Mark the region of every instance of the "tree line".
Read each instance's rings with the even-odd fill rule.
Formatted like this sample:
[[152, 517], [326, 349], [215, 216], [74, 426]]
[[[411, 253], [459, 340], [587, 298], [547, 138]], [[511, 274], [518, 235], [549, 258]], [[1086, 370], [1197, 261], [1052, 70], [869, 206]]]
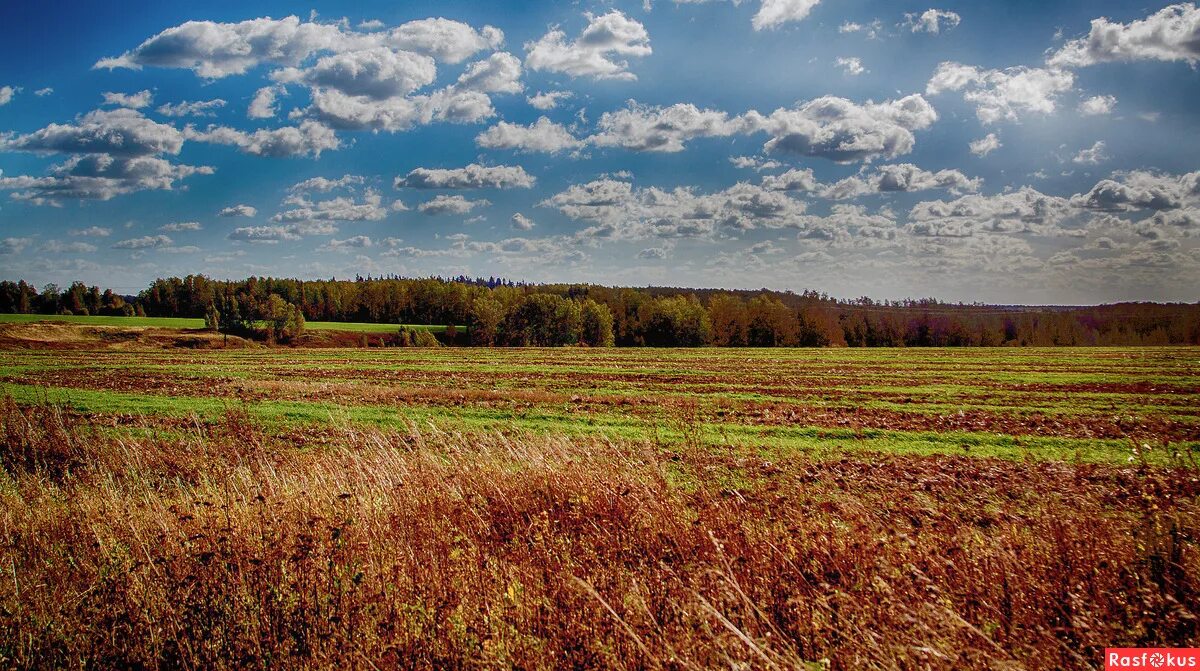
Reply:
[[122, 296], [77, 282], [64, 289], [50, 284], [39, 290], [24, 282], [0, 281], [0, 313], [140, 315], [156, 317], [203, 317], [222, 330], [231, 331], [266, 324], [272, 338], [284, 340], [302, 333], [305, 320], [448, 325], [445, 342], [486, 346], [588, 346], [859, 347], [1135, 345], [1200, 344], [1200, 304], [1127, 303], [1073, 307], [1020, 307], [946, 303], [931, 299], [875, 302], [868, 298], [838, 300], [816, 292], [611, 287], [577, 284], [519, 284], [498, 279], [369, 277], [350, 280], [304, 280], [258, 277], [226, 282], [194, 275], [157, 279], [136, 296]]

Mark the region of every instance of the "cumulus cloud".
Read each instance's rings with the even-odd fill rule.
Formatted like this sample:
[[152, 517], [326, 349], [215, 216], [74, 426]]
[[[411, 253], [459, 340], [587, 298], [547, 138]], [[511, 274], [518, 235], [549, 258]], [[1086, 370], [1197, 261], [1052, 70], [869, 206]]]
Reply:
[[172, 222], [159, 227], [159, 230], [165, 232], [180, 232], [199, 231], [203, 229], [203, 226], [198, 222]]
[[513, 94], [521, 92], [524, 88], [520, 81], [522, 72], [520, 59], [506, 52], [496, 52], [484, 60], [474, 62], [469, 65], [457, 81], [456, 86], [462, 89], [490, 93], [504, 93]]
[[535, 95], [527, 97], [527, 102], [536, 109], [541, 110], [549, 110], [557, 108], [561, 102], [572, 97], [572, 93], [568, 91], [556, 91], [544, 92], [538, 91]]
[[806, 204], [783, 193], [743, 182], [718, 192], [703, 195], [688, 187], [665, 190], [654, 187], [636, 189], [628, 181], [601, 179], [573, 186], [541, 202], [542, 206], [553, 207], [569, 218], [590, 222], [592, 226], [580, 232], [581, 237], [633, 239], [650, 238], [711, 237], [719, 230], [745, 230], [761, 228], [800, 228]]
[[169, 247], [173, 245], [173, 240], [169, 237], [165, 235], [150, 235], [141, 237], [123, 240], [115, 243], [111, 246], [115, 249], [142, 250]]
[[1089, 148], [1083, 149], [1074, 156], [1072, 161], [1077, 164], [1094, 165], [1102, 162], [1108, 160], [1108, 156], [1104, 152], [1106, 146], [1104, 141], [1097, 141]]
[[235, 146], [244, 153], [269, 157], [319, 157], [323, 151], [339, 149], [342, 145], [333, 130], [312, 119], [302, 121], [298, 127], [283, 127], [275, 129], [259, 129], [249, 133], [229, 127], [211, 126], [203, 131], [187, 129], [187, 138], [195, 141]]
[[365, 178], [357, 175], [346, 174], [339, 178], [328, 178], [319, 176], [307, 179], [292, 185], [288, 190], [293, 193], [308, 192], [327, 192], [337, 189], [350, 189], [365, 182]]
[[1057, 97], [1073, 87], [1075, 75], [1065, 70], [1019, 67], [1002, 70], [984, 70], [954, 62], [942, 62], [928, 83], [926, 93], [934, 95], [947, 91], [963, 91], [963, 100], [976, 106], [976, 115], [983, 124], [991, 124], [1002, 120], [1017, 121], [1021, 115], [1029, 113], [1052, 114], [1056, 108]]
[[203, 78], [214, 79], [243, 73], [263, 63], [297, 65], [313, 54], [343, 46], [348, 38], [338, 25], [302, 22], [295, 15], [280, 19], [262, 18], [233, 23], [220, 23], [209, 21], [189, 21], [156, 34], [134, 49], [116, 57], [102, 59], [95, 64], [96, 68], [119, 68], [140, 69], [145, 66], [190, 69]]
[[43, 97], [51, 95], [54, 93], [54, 89], [51, 87], [45, 87], [34, 91], [34, 95], [39, 97]]
[[862, 64], [861, 59], [854, 57], [840, 57], [836, 59], [836, 65], [842, 69], [843, 73], [849, 76], [857, 76], [862, 74], [867, 71]]
[[433, 82], [436, 76], [436, 66], [433, 57], [406, 51], [397, 51], [381, 46], [367, 49], [337, 53], [319, 58], [312, 66], [304, 68], [284, 68], [271, 74], [275, 81], [286, 84], [301, 83], [314, 87], [336, 89], [350, 96], [361, 96], [375, 100], [382, 100], [406, 95]]
[[1110, 114], [1117, 102], [1117, 97], [1110, 95], [1091, 96], [1080, 103], [1079, 108], [1080, 113], [1086, 116], [1093, 116], [1106, 115]]
[[480, 147], [491, 149], [510, 149], [523, 152], [559, 153], [566, 150], [579, 149], [584, 143], [577, 138], [563, 125], [553, 122], [543, 116], [529, 126], [524, 126], [502, 121], [478, 135], [475, 143]]
[[511, 219], [511, 225], [514, 230], [527, 231], [531, 230], [535, 227], [535, 223], [530, 219], [521, 213], [515, 213]]
[[255, 217], [258, 209], [250, 205], [240, 204], [221, 209], [218, 213], [218, 216], [225, 217]]
[[20, 89], [19, 87], [15, 88], [11, 86], [0, 86], [0, 106], [6, 105], [13, 99], [15, 95]]
[[985, 137], [969, 142], [969, 149], [973, 155], [983, 157], [1003, 146], [998, 137], [995, 133], [988, 133]]
[[105, 104], [134, 109], [140, 109], [149, 106], [152, 102], [153, 94], [148, 90], [143, 90], [132, 94], [128, 94], [116, 92], [104, 92], [102, 96]]
[[276, 102], [276, 98], [282, 87], [270, 86], [259, 88], [256, 92], [247, 110], [247, 116], [252, 119], [262, 119], [275, 117], [277, 113]]
[[416, 168], [403, 177], [397, 177], [394, 184], [395, 188], [442, 189], [515, 188], [532, 188], [536, 182], [536, 178], [528, 173], [520, 166], [485, 166], [477, 164], [470, 164], [462, 168], [444, 169]]
[[825, 96], [802, 104], [792, 109], [778, 109], [766, 117], [754, 111], [744, 115], [742, 121], [746, 130], [762, 130], [772, 137], [764, 146], [765, 151], [820, 157], [840, 162], [850, 162], [894, 157], [911, 152], [915, 144], [913, 131], [928, 128], [937, 118], [936, 110], [920, 95], [911, 95], [899, 100], [859, 105], [844, 98]]
[[13, 191], [12, 198], [38, 205], [60, 205], [63, 201], [84, 199], [107, 200], [120, 195], [146, 190], [172, 190], [177, 181], [196, 174], [213, 174], [213, 168], [206, 166], [177, 165], [160, 158], [147, 156], [122, 157], [105, 154], [94, 154], [83, 156], [72, 156], [62, 163], [52, 166], [47, 176], [39, 177], [28, 176], [0, 177], [0, 190]]
[[232, 23], [205, 21], [189, 21], [156, 34], [134, 49], [116, 57], [101, 59], [94, 67], [140, 69], [147, 66], [190, 69], [203, 78], [212, 79], [241, 74], [262, 64], [296, 67], [311, 57], [323, 53], [338, 53], [383, 46], [395, 50], [419, 53], [447, 63], [458, 63], [485, 48], [498, 48], [503, 42], [503, 32], [488, 25], [478, 31], [465, 23], [442, 18], [432, 18], [408, 22], [387, 31], [354, 32], [341, 23], [324, 24], [289, 16], [281, 19], [261, 18]]
[[904, 25], [910, 28], [913, 33], [924, 32], [934, 34], [940, 33], [943, 28], [948, 29], [958, 26], [961, 22], [961, 16], [953, 11], [935, 9], [931, 8], [919, 14], [906, 12]]
[[470, 200], [458, 195], [439, 195], [433, 199], [420, 204], [417, 209], [423, 213], [429, 215], [452, 214], [461, 215], [469, 213], [477, 208], [485, 207], [491, 204], [487, 199]]
[[140, 112], [130, 109], [96, 110], [79, 117], [74, 124], [52, 124], [31, 133], [0, 141], [0, 149], [26, 151], [42, 153], [105, 154], [116, 156], [145, 156], [165, 153], [178, 155], [184, 143], [185, 135], [172, 125], [158, 123], [143, 116]]
[[526, 53], [525, 65], [532, 70], [563, 73], [573, 77], [590, 77], [598, 79], [615, 79], [636, 80], [636, 75], [628, 71], [629, 63], [623, 58], [648, 56], [652, 53], [649, 36], [642, 24], [617, 10], [613, 10], [603, 15], [584, 14], [589, 24], [574, 41], [568, 41], [566, 33], [555, 26], [539, 40], [528, 42], [524, 45]]
[[1023, 187], [1019, 190], [993, 195], [967, 195], [951, 201], [923, 201], [913, 206], [908, 216], [908, 229], [913, 235], [935, 237], [968, 237], [981, 232], [1000, 233], [1030, 233], [1047, 236], [1061, 234], [1059, 225], [1073, 214], [1072, 205], [1067, 199], [1043, 194], [1030, 187]]
[[764, 176], [762, 180], [762, 186], [768, 190], [777, 191], [799, 191], [812, 192], [820, 190], [824, 187], [819, 183], [811, 169], [798, 169], [792, 168], [781, 174]]
[[1100, 211], [1115, 212], [1137, 210], [1168, 210], [1200, 204], [1200, 171], [1188, 173], [1179, 176], [1137, 170], [1114, 173], [1110, 178], [1101, 180], [1087, 193], [1074, 195], [1070, 201], [1077, 207]]
[[1055, 67], [1081, 67], [1105, 62], [1147, 60], [1182, 61], [1194, 66], [1200, 61], [1200, 9], [1193, 3], [1179, 3], [1164, 8], [1144, 19], [1125, 24], [1111, 22], [1103, 17], [1092, 20], [1088, 36], [1070, 41], [1048, 58], [1048, 64]]
[[759, 9], [752, 19], [752, 26], [757, 31], [774, 29], [779, 27], [785, 23], [803, 20], [821, 0], [762, 0]]
[[110, 228], [95, 226], [91, 226], [83, 229], [70, 229], [69, 234], [73, 236], [88, 237], [107, 237], [111, 235], [112, 231]]
[[160, 114], [171, 117], [182, 117], [187, 116], [204, 117], [215, 116], [215, 110], [224, 107], [227, 103], [222, 99], [213, 99], [206, 101], [185, 101], [173, 104], [163, 104], [155, 110]]
[[272, 221], [279, 223], [302, 222], [331, 222], [378, 221], [384, 219], [388, 214], [388, 208], [383, 204], [381, 195], [368, 188], [360, 201], [350, 197], [339, 197], [314, 202], [304, 197], [289, 199], [288, 203], [295, 206], [291, 209], [282, 211], [271, 217]]
[[737, 120], [731, 120], [725, 112], [713, 110], [702, 110], [691, 104], [676, 104], [669, 107], [659, 107], [640, 105], [630, 100], [626, 109], [603, 113], [597, 124], [597, 133], [588, 139], [595, 146], [614, 146], [639, 151], [679, 152], [683, 150], [685, 141], [699, 137], [728, 136], [740, 130], [742, 126]]
[[880, 166], [875, 172], [866, 175], [849, 177], [820, 190], [822, 197], [840, 200], [855, 198], [863, 195], [902, 192], [914, 192], [935, 189], [945, 189], [954, 193], [979, 191], [983, 179], [968, 177], [960, 171], [951, 169], [944, 169], [935, 172], [924, 170], [912, 164], [904, 163]]
[[93, 244], [82, 242], [65, 242], [56, 240], [52, 240], [45, 243], [39, 247], [39, 251], [47, 253], [91, 253], [97, 251], [97, 247]]
[[489, 25], [477, 30], [465, 23], [442, 18], [432, 18], [408, 22], [390, 31], [386, 35], [384, 43], [394, 48], [414, 51], [432, 56], [440, 61], [448, 63], [459, 63], [482, 50], [490, 48], [497, 49], [503, 45], [504, 37], [502, 30]]
[[227, 237], [232, 240], [273, 244], [282, 241], [292, 241], [301, 239], [301, 235], [295, 226], [256, 226], [254, 227], [240, 227], [233, 230]]
[[438, 121], [453, 123], [477, 123], [494, 116], [495, 112], [488, 94], [455, 86], [449, 86], [427, 95], [393, 97], [379, 100], [364, 96], [348, 95], [336, 89], [313, 89], [313, 112], [322, 120], [338, 128], [385, 130], [391, 132], [406, 130], [414, 126]]
[[13, 255], [21, 253], [33, 242], [33, 238], [10, 237], [0, 239], [0, 255]]
[[373, 242], [370, 237], [362, 235], [357, 236], [353, 236], [343, 240], [331, 239], [319, 248], [318, 251], [339, 251], [344, 252], [357, 249], [365, 249], [373, 246]]

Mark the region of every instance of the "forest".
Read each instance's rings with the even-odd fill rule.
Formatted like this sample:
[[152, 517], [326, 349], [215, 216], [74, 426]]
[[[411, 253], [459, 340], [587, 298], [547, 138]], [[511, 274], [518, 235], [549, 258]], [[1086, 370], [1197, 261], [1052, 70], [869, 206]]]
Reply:
[[303, 329], [303, 321], [397, 323], [446, 325], [445, 344], [487, 346], [756, 347], [894, 347], [1200, 345], [1200, 303], [1123, 303], [1095, 306], [1001, 306], [942, 302], [931, 298], [897, 301], [841, 300], [813, 291], [730, 290], [659, 287], [611, 287], [587, 284], [523, 284], [495, 278], [445, 278], [359, 277], [352, 280], [308, 280], [255, 277], [233, 281], [191, 275], [158, 279], [136, 296], [125, 296], [77, 281], [64, 289], [50, 284], [39, 290], [25, 281], [0, 281], [0, 313], [60, 315], [114, 315], [205, 318], [215, 330], [243, 330], [253, 323], [267, 323], [270, 336], [283, 339]]

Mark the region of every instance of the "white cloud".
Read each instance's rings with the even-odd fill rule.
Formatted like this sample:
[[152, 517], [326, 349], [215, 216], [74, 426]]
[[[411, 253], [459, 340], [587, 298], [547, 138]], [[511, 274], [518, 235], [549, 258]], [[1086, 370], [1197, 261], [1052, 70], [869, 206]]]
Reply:
[[477, 91], [484, 93], [504, 93], [513, 94], [521, 92], [524, 88], [520, 81], [521, 73], [521, 61], [516, 57], [506, 52], [496, 52], [484, 60], [474, 62], [469, 65], [457, 81], [456, 86], [462, 89]]
[[442, 18], [431, 18], [405, 23], [387, 33], [384, 42], [387, 46], [424, 53], [446, 63], [458, 63], [486, 48], [497, 49], [503, 45], [504, 39], [503, 32], [492, 26], [485, 26], [479, 31], [464, 23]]
[[729, 160], [735, 167], [745, 169], [750, 168], [756, 171], [773, 170], [783, 167], [783, 164], [778, 161], [771, 159], [769, 160], [758, 157], [740, 156], [729, 157]]
[[43, 97], [51, 95], [54, 93], [54, 89], [51, 87], [45, 87], [34, 91], [34, 95], [39, 97]]
[[982, 232], [1001, 233], [1030, 233], [1047, 236], [1060, 234], [1059, 224], [1072, 215], [1072, 207], [1067, 199], [1043, 194], [1027, 186], [1018, 190], [996, 195], [967, 195], [952, 201], [925, 201], [915, 204], [908, 216], [908, 229], [913, 235], [935, 237], [968, 237]]
[[97, 247], [89, 243], [81, 242], [75, 242], [67, 243], [56, 240], [51, 240], [40, 246], [39, 251], [49, 253], [91, 253], [97, 251]]
[[164, 153], [177, 155], [184, 144], [184, 134], [171, 125], [158, 123], [143, 116], [140, 112], [130, 109], [96, 110], [83, 115], [73, 124], [51, 124], [37, 131], [8, 140], [0, 140], [0, 149], [27, 151], [43, 153], [79, 153], [107, 154], [117, 156], [144, 156]]
[[165, 232], [180, 232], [199, 231], [203, 229], [203, 226], [198, 222], [172, 222], [159, 227], [159, 230]]
[[987, 155], [1003, 146], [999, 139], [995, 133], [988, 133], [985, 137], [969, 142], [969, 148], [972, 154], [982, 157]]
[[1117, 97], [1110, 95], [1091, 96], [1080, 103], [1079, 108], [1080, 113], [1086, 116], [1093, 116], [1106, 115], [1110, 114], [1117, 102]]
[[1106, 146], [1104, 141], [1096, 141], [1092, 147], [1082, 150], [1073, 157], [1072, 161], [1077, 164], [1095, 165], [1105, 161], [1109, 158], [1104, 152]]
[[823, 188], [816, 178], [812, 170], [807, 168], [803, 169], [792, 168], [782, 174], [765, 176], [762, 180], [762, 186], [768, 190], [777, 191], [799, 191], [814, 192]]
[[728, 136], [740, 130], [741, 124], [735, 120], [731, 120], [725, 112], [713, 110], [702, 110], [691, 104], [676, 104], [669, 107], [657, 107], [640, 105], [630, 100], [626, 109], [603, 113], [597, 124], [598, 132], [588, 140], [596, 146], [614, 146], [637, 151], [679, 152], [683, 150], [685, 141], [699, 137]]
[[204, 131], [188, 130], [188, 139], [201, 142], [230, 145], [237, 147], [243, 152], [255, 155], [271, 157], [319, 157], [323, 151], [339, 149], [342, 145], [333, 130], [312, 119], [302, 121], [298, 127], [283, 127], [275, 129], [259, 129], [249, 133], [229, 127], [219, 126], [211, 126]]
[[382, 202], [382, 197], [377, 193], [369, 189], [364, 194], [361, 201], [348, 197], [338, 197], [326, 200], [313, 202], [302, 196], [287, 200], [288, 204], [294, 205], [293, 209], [282, 211], [274, 215], [271, 220], [278, 223], [305, 222], [329, 222], [378, 221], [387, 217], [388, 209]]
[[109, 228], [94, 226], [82, 229], [70, 229], [69, 234], [73, 236], [88, 237], [108, 237], [113, 231]]
[[365, 182], [365, 178], [357, 175], [346, 174], [341, 177], [332, 179], [319, 176], [307, 179], [292, 185], [288, 191], [293, 193], [308, 192], [327, 192], [337, 189], [350, 189]]
[[511, 219], [511, 225], [514, 230], [527, 231], [532, 230], [536, 224], [530, 219], [521, 213], [515, 213]]
[[171, 190], [177, 181], [196, 174], [213, 174], [213, 167], [178, 165], [162, 159], [148, 156], [115, 157], [105, 153], [83, 156], [72, 156], [62, 163], [51, 167], [49, 175], [42, 177], [23, 176], [7, 177], [0, 176], [0, 190], [13, 190], [12, 198], [40, 205], [60, 205], [63, 201], [83, 199], [108, 200], [116, 196], [144, 190]]
[[557, 153], [566, 150], [580, 148], [584, 143], [572, 135], [566, 127], [551, 121], [544, 115], [529, 127], [502, 121], [477, 136], [476, 143], [479, 147], [491, 149], [510, 149], [525, 152]]
[[842, 69], [845, 74], [849, 76], [857, 76], [862, 74], [867, 71], [862, 64], [861, 59], [854, 57], [837, 57], [836, 62], [837, 66]]
[[542, 206], [553, 207], [569, 218], [591, 222], [591, 226], [578, 234], [586, 238], [642, 239], [647, 238], [711, 237], [721, 230], [737, 231], [761, 228], [801, 228], [804, 224], [802, 217], [807, 205], [783, 193], [743, 182], [711, 194], [700, 194], [689, 188], [665, 190], [654, 187], [636, 189], [628, 182], [610, 179], [600, 179], [588, 183], [574, 185], [542, 202]]
[[291, 241], [298, 240], [302, 237], [294, 226], [257, 226], [255, 227], [240, 227], [235, 229], [228, 235], [228, 239], [252, 242], [259, 242], [272, 244], [281, 241]]
[[136, 93], [130, 94], [115, 92], [104, 92], [103, 95], [104, 104], [118, 106], [133, 109], [140, 109], [149, 106], [152, 102], [153, 94], [148, 90], [143, 90]]
[[1200, 171], [1192, 172], [1177, 176], [1136, 170], [1116, 173], [1110, 178], [1099, 181], [1088, 193], [1074, 195], [1071, 200], [1074, 206], [1088, 209], [1111, 212], [1137, 210], [1167, 210], [1190, 206], [1200, 205]]
[[990, 124], [1002, 120], [1017, 121], [1020, 115], [1028, 113], [1050, 114], [1054, 112], [1058, 95], [1071, 89], [1074, 83], [1074, 75], [1064, 70], [1018, 67], [1001, 70], [984, 70], [954, 62], [942, 62], [928, 83], [926, 93], [934, 95], [947, 91], [963, 91], [963, 100], [976, 106], [976, 115], [983, 124]]
[[568, 91], [552, 91], [544, 93], [539, 91], [535, 95], [527, 97], [527, 102], [536, 109], [545, 111], [557, 108], [561, 101], [569, 99], [573, 94]]
[[20, 89], [9, 86], [0, 86], [0, 106], [8, 104]]
[[164, 104], [158, 107], [156, 111], [165, 116], [175, 117], [192, 116], [202, 117], [215, 115], [214, 111], [223, 107], [228, 103], [222, 99], [213, 99], [206, 101], [186, 101], [174, 104]]
[[945, 189], [954, 193], [978, 191], [983, 181], [979, 178], [969, 178], [960, 171], [951, 169], [945, 169], [935, 172], [924, 170], [912, 164], [905, 163], [880, 166], [874, 173], [846, 178], [821, 190], [820, 195], [825, 198], [843, 200], [871, 194], [902, 192], [914, 192], [935, 189]]
[[325, 244], [318, 248], [318, 251], [349, 251], [355, 249], [363, 249], [372, 247], [373, 243], [370, 237], [362, 235], [358, 235], [343, 240], [331, 239]]
[[840, 162], [848, 162], [896, 157], [911, 152], [915, 142], [913, 131], [929, 127], [938, 118], [935, 109], [920, 95], [911, 95], [899, 100], [859, 105], [843, 98], [827, 96], [810, 101], [791, 109], [779, 109], [766, 116], [752, 111], [741, 117], [747, 131], [763, 130], [773, 137], [763, 147], [767, 151], [821, 157]]
[[526, 53], [525, 65], [532, 70], [564, 73], [572, 77], [588, 76], [598, 79], [618, 79], [635, 80], [637, 76], [628, 71], [628, 61], [618, 59], [625, 57], [643, 57], [652, 54], [649, 36], [642, 24], [617, 10], [599, 16], [585, 14], [589, 24], [575, 41], [568, 42], [566, 34], [555, 26], [537, 41], [527, 42], [524, 46]]
[[259, 119], [272, 118], [277, 115], [276, 100], [280, 87], [271, 86], [259, 88], [256, 92], [247, 110], [247, 116], [252, 119]]
[[931, 8], [919, 14], [911, 13], [906, 13], [904, 25], [910, 27], [913, 33], [923, 32], [937, 35], [944, 28], [948, 29], [958, 26], [961, 22], [961, 16], [953, 11], [935, 9]]
[[0, 240], [0, 255], [13, 255], [21, 253], [33, 242], [32, 238], [7, 237]]
[[439, 195], [433, 199], [420, 204], [417, 210], [428, 215], [451, 214], [464, 215], [478, 208], [485, 207], [491, 204], [487, 199], [469, 200], [459, 195]]
[[528, 173], [520, 166], [485, 166], [477, 164], [470, 164], [462, 168], [444, 169], [418, 168], [411, 171], [403, 178], [397, 177], [394, 183], [395, 188], [442, 189], [515, 188], [532, 188], [536, 182], [536, 178]]
[[225, 217], [254, 217], [257, 213], [257, 208], [249, 205], [241, 204], [232, 206], [221, 209], [218, 213], [218, 216]]
[[173, 245], [172, 239], [165, 235], [153, 235], [136, 238], [123, 240], [111, 245], [115, 249], [141, 250], [168, 247]]
[[777, 28], [785, 23], [803, 20], [819, 2], [819, 0], [762, 0], [759, 10], [752, 19], [752, 25], [755, 30], [773, 29]]
[[209, 21], [189, 21], [161, 32], [149, 38], [136, 48], [117, 57], [103, 59], [94, 64], [96, 68], [119, 68], [140, 69], [146, 66], [190, 69], [207, 80], [243, 73], [263, 63], [295, 66], [315, 53], [343, 48], [352, 37], [344, 33], [338, 25], [301, 22], [295, 15], [281, 19], [260, 18], [234, 23], [220, 23]]
[[1165, 7], [1147, 18], [1126, 24], [1114, 23], [1103, 17], [1092, 20], [1090, 31], [1086, 37], [1070, 41], [1048, 59], [1050, 65], [1056, 67], [1082, 67], [1105, 62], [1142, 60], [1183, 61], [1194, 66], [1200, 61], [1200, 9], [1193, 3], [1180, 3]]
[[271, 73], [274, 80], [284, 84], [303, 83], [318, 89], [335, 89], [349, 96], [361, 96], [375, 101], [404, 96], [432, 83], [436, 76], [436, 65], [432, 57], [405, 51], [397, 51], [380, 46], [372, 48], [338, 53], [321, 57], [312, 66], [304, 68], [285, 68]]

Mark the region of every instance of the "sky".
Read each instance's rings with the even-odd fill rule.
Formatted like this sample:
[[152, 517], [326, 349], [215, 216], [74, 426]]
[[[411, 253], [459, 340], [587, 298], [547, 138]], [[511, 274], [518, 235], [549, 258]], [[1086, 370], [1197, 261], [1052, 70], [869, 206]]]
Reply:
[[0, 16], [0, 278], [64, 284], [77, 280], [134, 294], [156, 277], [202, 273], [212, 277], [501, 276], [515, 281], [815, 290], [843, 298], [924, 298], [1009, 304], [1086, 304], [1133, 300], [1196, 301], [1200, 273], [1200, 8], [1193, 3], [849, 0], [652, 0], [563, 3], [447, 0], [442, 2], [314, 2], [299, 13], [297, 3], [2, 3]]

